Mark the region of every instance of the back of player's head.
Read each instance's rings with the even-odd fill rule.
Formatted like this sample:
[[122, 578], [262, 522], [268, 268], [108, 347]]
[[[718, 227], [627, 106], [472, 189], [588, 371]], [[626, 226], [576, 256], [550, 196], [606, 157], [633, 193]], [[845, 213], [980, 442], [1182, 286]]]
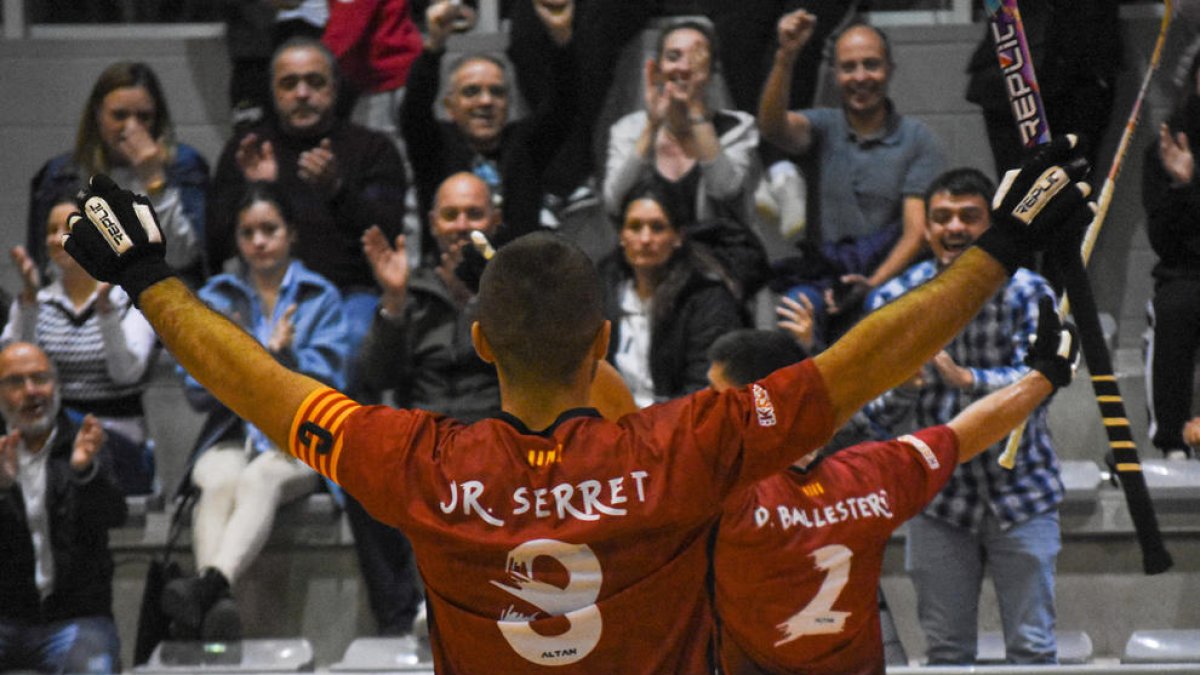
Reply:
[[927, 205], [933, 196], [943, 192], [959, 197], [974, 195], [982, 197], [985, 203], [990, 204], [996, 187], [985, 174], [976, 169], [968, 167], [962, 167], [949, 170], [936, 177], [925, 192], [925, 200]]
[[491, 346], [499, 367], [512, 377], [526, 381], [568, 384], [577, 371], [604, 322], [600, 281], [592, 262], [581, 249], [560, 236], [541, 232], [523, 236], [502, 247], [487, 265], [481, 278], [478, 300], [478, 318], [482, 332]]
[[776, 370], [800, 361], [807, 357], [806, 351], [791, 338], [780, 331], [752, 329], [738, 329], [726, 333], [712, 343], [707, 354], [711, 363], [721, 364], [726, 379], [734, 386], [743, 386], [767, 376]]

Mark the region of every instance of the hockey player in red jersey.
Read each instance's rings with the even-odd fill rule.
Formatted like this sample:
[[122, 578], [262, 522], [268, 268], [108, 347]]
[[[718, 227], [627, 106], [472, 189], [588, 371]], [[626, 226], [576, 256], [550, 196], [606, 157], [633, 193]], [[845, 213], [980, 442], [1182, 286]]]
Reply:
[[[977, 401], [945, 425], [927, 428], [887, 442], [864, 442], [821, 457], [814, 451], [791, 467], [727, 498], [712, 556], [722, 671], [733, 675], [768, 673], [838, 673], [848, 675], [883, 675], [885, 668], [877, 593], [886, 545], [893, 531], [932, 500], [959, 462], [967, 461], [999, 440], [1056, 389], [1071, 382], [1079, 350], [1071, 329], [1061, 329], [1052, 301], [1046, 297], [1039, 318], [1038, 333], [1027, 362], [1032, 370], [1020, 380]], [[776, 369], [769, 357], [772, 335], [761, 336], [751, 331], [725, 337], [747, 343], [742, 345], [716, 343], [710, 378], [716, 391], [747, 385]], [[754, 367], [735, 361], [738, 355], [753, 355]], [[721, 358], [721, 348], [733, 357]]]
[[195, 299], [162, 261], [162, 238], [149, 202], [97, 175], [80, 199], [66, 248], [93, 276], [125, 287], [181, 364], [233, 411], [261, 428], [272, 440], [353, 493], [374, 517], [405, 531], [412, 540], [430, 603], [430, 633], [436, 668], [442, 672], [532, 672], [555, 666], [554, 672], [709, 672], [713, 623], [704, 581], [708, 560], [706, 538], [727, 495], [781, 470], [825, 441], [836, 427], [873, 397], [908, 378], [962, 328], [1030, 251], [1077, 245], [1087, 219], [1085, 167], [1074, 160], [1073, 141], [1065, 138], [1046, 146], [996, 196], [996, 226], [939, 277], [864, 320], [844, 339], [816, 357], [773, 374], [748, 389], [720, 394], [708, 390], [608, 422], [588, 406], [590, 384], [609, 341], [595, 269], [582, 251], [554, 234], [535, 233], [508, 243], [488, 262], [481, 281], [473, 337], [478, 353], [498, 368], [503, 414], [468, 426], [428, 412], [359, 405], [338, 392], [278, 364], [254, 339]]

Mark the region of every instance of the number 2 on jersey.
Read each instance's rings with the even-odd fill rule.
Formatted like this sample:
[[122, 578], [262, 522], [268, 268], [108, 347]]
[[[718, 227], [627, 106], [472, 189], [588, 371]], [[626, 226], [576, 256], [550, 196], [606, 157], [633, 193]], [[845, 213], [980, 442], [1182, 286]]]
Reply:
[[785, 636], [776, 642], [776, 647], [807, 635], [818, 635], [835, 634], [844, 630], [845, 622], [850, 612], [832, 611], [833, 605], [848, 582], [852, 553], [850, 549], [841, 545], [829, 545], [818, 549], [810, 555], [814, 560], [816, 568], [827, 573], [818, 591], [806, 607], [777, 626]]
[[[508, 583], [492, 581], [494, 585], [519, 598], [549, 615], [566, 617], [571, 627], [561, 635], [545, 636], [538, 633], [530, 626], [535, 617], [523, 615], [512, 608], [497, 622], [503, 636], [516, 653], [530, 662], [545, 666], [565, 665], [579, 661], [595, 648], [600, 638], [603, 624], [599, 609], [595, 604], [598, 597], [603, 576], [599, 561], [591, 549], [585, 544], [572, 544], [550, 539], [539, 539], [526, 542], [510, 551], [507, 562]], [[562, 588], [533, 578], [533, 563], [540, 555], [558, 560], [568, 573], [567, 585]]]

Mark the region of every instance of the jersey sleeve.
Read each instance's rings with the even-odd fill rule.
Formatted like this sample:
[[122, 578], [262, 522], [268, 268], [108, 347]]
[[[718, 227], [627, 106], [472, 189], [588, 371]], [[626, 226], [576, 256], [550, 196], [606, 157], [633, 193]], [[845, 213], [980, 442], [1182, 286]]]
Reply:
[[677, 471], [686, 471], [694, 494], [711, 489], [713, 497], [723, 498], [731, 492], [784, 469], [794, 461], [827, 442], [833, 433], [834, 413], [826, 384], [810, 359], [798, 364], [784, 368], [751, 385], [721, 393], [709, 389], [623, 418], [621, 423], [631, 427], [649, 441], [643, 445], [644, 451], [670, 454], [664, 459]]
[[958, 438], [947, 426], [937, 426], [920, 430], [908, 435], [904, 435], [886, 443], [889, 455], [895, 457], [895, 461], [887, 464], [881, 472], [881, 484], [895, 500], [893, 507], [898, 518], [903, 521], [917, 515], [936, 495], [949, 479], [958, 464]]
[[432, 458], [441, 432], [440, 422], [446, 418], [421, 411], [396, 409], [384, 406], [362, 406], [335, 389], [321, 387], [309, 395], [294, 415], [289, 437], [289, 452], [353, 495], [374, 518], [395, 527], [404, 527], [409, 509], [408, 500], [419, 496], [409, 486], [422, 480], [420, 457]]

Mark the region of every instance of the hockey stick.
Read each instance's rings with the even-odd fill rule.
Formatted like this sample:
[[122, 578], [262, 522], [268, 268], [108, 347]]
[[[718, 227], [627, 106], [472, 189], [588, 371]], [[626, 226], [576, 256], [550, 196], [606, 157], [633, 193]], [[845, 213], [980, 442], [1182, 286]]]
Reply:
[[[1136, 101], [1102, 190], [1097, 212], [1084, 237], [1079, 258], [1071, 257], [1064, 272], [1066, 290], [1059, 308], [1060, 318], [1069, 312], [1069, 297], [1076, 296], [1078, 306], [1073, 314], [1080, 331], [1083, 349], [1093, 381], [1093, 387], [1127, 503], [1143, 555], [1143, 567], [1146, 574], [1157, 574], [1170, 568], [1173, 562], [1163, 544], [1152, 502], [1147, 489], [1108, 351], [1103, 339], [1085, 268], [1111, 202], [1114, 185], [1139, 117], [1141, 105], [1153, 74], [1159, 63], [1171, 16], [1171, 0], [1165, 0], [1164, 16], [1155, 48]], [[999, 61], [1005, 76], [1006, 86], [1023, 144], [1028, 148], [1049, 140], [1049, 129], [1015, 0], [985, 0]], [[1024, 429], [1023, 423], [1010, 436], [999, 463], [1006, 468], [1012, 469]]]

